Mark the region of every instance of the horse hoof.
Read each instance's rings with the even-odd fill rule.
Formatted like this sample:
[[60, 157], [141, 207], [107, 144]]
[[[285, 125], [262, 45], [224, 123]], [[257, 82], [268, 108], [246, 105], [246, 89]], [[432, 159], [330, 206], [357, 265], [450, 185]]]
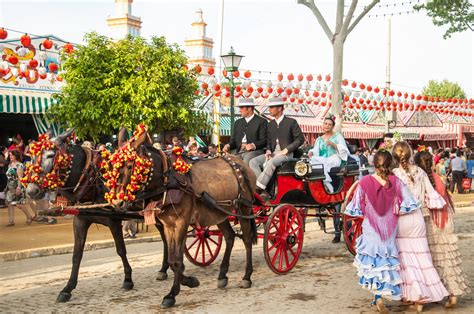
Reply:
[[252, 284], [251, 280], [242, 280], [240, 284], [240, 288], [245, 289], [246, 289], [250, 288]]
[[226, 288], [226, 287], [228, 283], [228, 279], [227, 277], [223, 279], [219, 279], [218, 282], [218, 287], [219, 289], [223, 289]]
[[166, 272], [158, 272], [158, 274], [156, 278], [156, 280], [161, 281], [165, 280], [169, 277], [168, 276]]
[[56, 301], [56, 302], [60, 303], [64, 303], [69, 301], [71, 297], [71, 293], [65, 292], [60, 292], [60, 293], [57, 298]]
[[184, 285], [190, 288], [195, 288], [199, 286], [200, 284], [199, 280], [195, 277], [191, 276], [189, 276], [187, 280], [187, 283]]
[[175, 298], [170, 298], [165, 297], [162, 302], [161, 307], [163, 309], [165, 309], [173, 307], [175, 304], [176, 303]]
[[123, 289], [127, 291], [132, 290], [134, 286], [134, 283], [130, 281], [124, 281], [122, 286], [122, 290]]

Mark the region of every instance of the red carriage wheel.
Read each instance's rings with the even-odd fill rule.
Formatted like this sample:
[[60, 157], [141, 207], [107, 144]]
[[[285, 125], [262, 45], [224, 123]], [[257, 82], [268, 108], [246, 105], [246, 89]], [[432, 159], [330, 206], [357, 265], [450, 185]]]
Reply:
[[185, 254], [188, 260], [195, 265], [203, 267], [208, 266], [217, 258], [222, 244], [223, 235], [217, 228], [211, 229], [207, 227], [196, 227], [188, 231], [186, 241], [185, 250]]
[[263, 247], [265, 259], [268, 266], [271, 270], [277, 274], [283, 274], [288, 272], [296, 265], [302, 250], [304, 234], [302, 217], [296, 208], [288, 204], [282, 204], [275, 208], [273, 212], [268, 219], [265, 226], [264, 241]]
[[358, 185], [358, 181], [351, 186], [351, 187], [347, 193], [346, 197], [342, 206], [341, 211], [343, 214], [343, 232], [346, 245], [351, 254], [355, 255], [356, 253], [355, 247], [357, 238], [362, 234], [362, 227], [363, 217], [356, 217], [345, 215], [344, 212], [347, 206], [354, 196], [356, 189]]

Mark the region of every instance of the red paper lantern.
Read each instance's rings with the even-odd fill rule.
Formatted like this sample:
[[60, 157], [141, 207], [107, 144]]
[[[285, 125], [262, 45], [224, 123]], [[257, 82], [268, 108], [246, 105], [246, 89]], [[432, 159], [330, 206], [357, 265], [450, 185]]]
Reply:
[[364, 85], [366, 84], [361, 83], [359, 86], [360, 89], [363, 90], [364, 90], [366, 86]]
[[320, 75], [321, 74], [317, 75], [317, 80], [320, 81], [322, 80], [322, 76]]
[[257, 87], [257, 92], [261, 94], [263, 92], [263, 88], [261, 87]]
[[56, 63], [52, 62], [50, 64], [49, 62], [48, 68], [51, 73], [53, 73], [57, 71], [58, 69], [58, 65]]
[[208, 90], [204, 90], [203, 94], [204, 96], [208, 96], [209, 95], [209, 91]]
[[53, 45], [53, 41], [52, 41], [48, 38], [44, 40], [43, 43], [42, 42], [44, 48], [47, 49], [51, 49]]
[[251, 72], [248, 70], [244, 72], [244, 77], [248, 79], [249, 78], [251, 77]]
[[356, 82], [352, 82], [351, 85], [352, 88], [356, 88], [357, 87], [357, 83]]
[[209, 85], [205, 82], [201, 84], [201, 88], [204, 90], [207, 90], [209, 86], [207, 86]]
[[27, 47], [31, 45], [31, 37], [29, 35], [25, 34], [26, 35], [23, 35], [20, 39], [21, 44], [25, 47]]
[[277, 77], [278, 81], [282, 81], [283, 79], [283, 74], [281, 73], [279, 73]]
[[297, 81], [302, 81], [304, 78], [305, 77], [301, 74], [299, 74], [297, 78], [299, 80]]
[[292, 81], [294, 78], [294, 76], [291, 72], [287, 77], [288, 81]]
[[247, 88], [247, 92], [250, 93], [252, 93], [254, 90], [252, 86], [248, 86]]
[[368, 87], [366, 88], [368, 92], [371, 92], [373, 90], [372, 86], [368, 85], [370, 86], [366, 86]]
[[202, 69], [203, 68], [199, 65], [197, 65], [194, 67], [194, 71], [199, 74], [200, 72], [201, 74]]
[[375, 87], [374, 90], [375, 93], [379, 93], [380, 91], [381, 90], [377, 87]]
[[235, 89], [236, 92], [241, 92], [242, 89], [240, 85], [237, 85]]
[[237, 70], [233, 72], [233, 77], [238, 78], [240, 76], [240, 72]]
[[324, 92], [322, 92], [321, 95], [322, 98], [326, 98], [327, 94]]
[[38, 65], [38, 61], [35, 59], [31, 59], [29, 62], [29, 66], [32, 68], [36, 68]]
[[10, 55], [7, 59], [8, 62], [14, 65], [18, 63], [18, 58], [16, 56], [12, 55]]
[[207, 71], [208, 75], [212, 75], [216, 72], [215, 71], [214, 67], [209, 67]]
[[342, 81], [342, 85], [345, 86], [349, 85], [348, 84], [348, 80], [347, 79], [343, 79]]
[[324, 107], [325, 105], [326, 107], [326, 101], [325, 103], [324, 101], [319, 104]]
[[194, 93], [195, 96], [198, 96], [200, 92], [198, 91], [200, 90], [195, 90]]
[[267, 89], [267, 93], [271, 94], [273, 92], [273, 88], [272, 87], [268, 87]]
[[48, 74], [41, 74], [38, 76], [42, 79], [46, 79], [47, 75]]
[[225, 77], [227, 77], [228, 73], [224, 68], [222, 71], [222, 75]]
[[1, 28], [0, 31], [0, 40], [6, 39], [8, 36], [8, 32], [3, 28]]
[[283, 92], [283, 88], [282, 87], [278, 87], [277, 89], [277, 93], [280, 94]]
[[291, 88], [287, 88], [285, 91], [288, 96], [292, 94], [292, 92], [293, 92]]
[[313, 91], [313, 96], [315, 97], [319, 97], [320, 94], [319, 91]]
[[331, 82], [331, 77], [329, 74], [325, 76], [325, 80], [329, 82], [330, 80]]
[[293, 91], [294, 94], [299, 94], [300, 93], [300, 89], [298, 88], [294, 88]]
[[220, 88], [221, 88], [219, 84], [215, 84], [213, 87], [213, 88], [216, 92], [220, 90]]
[[313, 80], [313, 76], [310, 74], [306, 76], [306, 80], [309, 82], [311, 82]]
[[393, 97], [395, 95], [395, 91], [391, 90], [389, 92], [389, 96]]

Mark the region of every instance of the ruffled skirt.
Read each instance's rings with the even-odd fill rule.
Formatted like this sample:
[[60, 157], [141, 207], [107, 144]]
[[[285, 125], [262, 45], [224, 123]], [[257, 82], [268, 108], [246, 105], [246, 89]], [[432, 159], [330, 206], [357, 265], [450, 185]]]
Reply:
[[443, 229], [439, 229], [433, 222], [431, 217], [425, 217], [426, 228], [427, 232], [427, 237], [432, 257], [433, 263], [443, 283], [451, 295], [460, 296], [464, 295], [470, 292], [468, 280], [461, 267], [462, 262], [457, 245], [458, 238], [454, 232], [454, 226], [451, 213], [450, 213], [447, 223]]
[[[397, 255], [396, 248], [385, 250], [385, 252], [374, 252], [375, 248], [371, 247], [368, 251], [367, 242], [364, 238], [364, 234], [358, 238], [356, 245], [357, 253], [353, 265], [357, 268], [359, 280], [358, 281], [361, 286], [375, 295], [379, 295], [390, 300], [401, 300], [401, 290], [400, 285], [402, 281], [399, 273], [400, 265]], [[394, 254], [386, 253], [391, 250]]]
[[416, 210], [414, 213], [400, 216], [399, 221], [399, 227], [396, 241], [399, 252], [399, 258], [401, 266], [400, 274], [402, 279], [402, 297], [408, 301], [427, 303], [440, 301], [449, 294], [442, 282], [433, 264], [426, 236], [425, 222], [420, 210]]

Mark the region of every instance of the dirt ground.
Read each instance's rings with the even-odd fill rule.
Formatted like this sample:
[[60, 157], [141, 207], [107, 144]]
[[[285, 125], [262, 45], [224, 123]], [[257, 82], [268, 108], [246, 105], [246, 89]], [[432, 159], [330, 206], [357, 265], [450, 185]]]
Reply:
[[[241, 241], [237, 241], [232, 255], [228, 287], [224, 290], [217, 289], [217, 276], [222, 253], [211, 266], [204, 268], [197, 267], [186, 261], [186, 273], [197, 277], [201, 283], [200, 287], [193, 289], [183, 288], [177, 299], [177, 305], [171, 312], [188, 313], [244, 313], [252, 312], [263, 313], [370, 313], [375, 311], [369, 305], [372, 296], [357, 285], [356, 269], [352, 266], [353, 257], [347, 252], [344, 244], [331, 244], [332, 236], [324, 234], [319, 228], [317, 223], [308, 223], [305, 235], [303, 252], [296, 267], [286, 275], [277, 275], [270, 271], [265, 262], [262, 251], [262, 239], [254, 249], [254, 273], [252, 277], [253, 284], [252, 288], [245, 290], [238, 288], [239, 283], [244, 271], [244, 249]], [[122, 265], [118, 257], [106, 257], [95, 260], [90, 264], [85, 263], [81, 269], [78, 288], [73, 292], [72, 300], [66, 304], [55, 303], [56, 295], [66, 283], [70, 269], [70, 263], [58, 265], [53, 261], [61, 256], [55, 256], [11, 262], [0, 265], [0, 269], [5, 269], [0, 276], [0, 312], [5, 313], [20, 310], [27, 312], [131, 312], [154, 313], [159, 312], [162, 298], [170, 289], [172, 276], [165, 282], [155, 281], [156, 272], [162, 255], [159, 243], [133, 244], [137, 251], [129, 253], [129, 257], [133, 272], [135, 287], [133, 291], [124, 291], [120, 288], [123, 277]], [[471, 282], [474, 282], [474, 251], [472, 247], [474, 236], [474, 206], [457, 209], [455, 218], [456, 228], [460, 240], [459, 245], [463, 260], [463, 267]], [[474, 313], [474, 292], [460, 300], [458, 308], [446, 311], [441, 304], [431, 304], [425, 307], [426, 313]], [[395, 301], [388, 304], [391, 312], [403, 313], [408, 309]], [[22, 269], [17, 273], [8, 274], [8, 269], [17, 265]], [[85, 259], [101, 252], [85, 252]], [[34, 262], [36, 267], [32, 268], [30, 264], [20, 264]]]

